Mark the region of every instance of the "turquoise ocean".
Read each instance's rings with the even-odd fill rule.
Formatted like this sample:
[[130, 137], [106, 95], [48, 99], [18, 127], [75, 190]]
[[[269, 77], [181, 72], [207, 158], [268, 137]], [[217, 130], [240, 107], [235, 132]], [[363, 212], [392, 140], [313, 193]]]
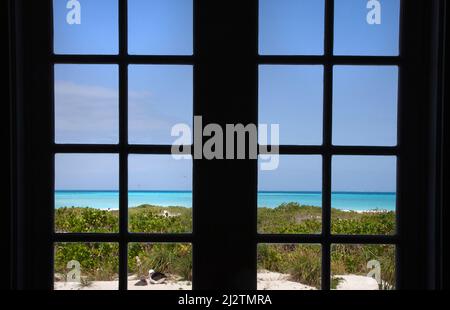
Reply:
[[[396, 197], [395, 193], [355, 192], [336, 192], [332, 194], [332, 208], [354, 211], [381, 210], [395, 211]], [[55, 191], [55, 208], [68, 207], [89, 207], [101, 209], [118, 209], [119, 203], [119, 195], [118, 191], [64, 191]], [[130, 191], [128, 194], [129, 207], [134, 207], [145, 204], [164, 206], [173, 206], [192, 207], [192, 192], [188, 191]], [[294, 202], [304, 205], [316, 206], [321, 207], [322, 203], [322, 196], [320, 192], [258, 192], [258, 207], [264, 207], [273, 208], [277, 207], [283, 203]]]

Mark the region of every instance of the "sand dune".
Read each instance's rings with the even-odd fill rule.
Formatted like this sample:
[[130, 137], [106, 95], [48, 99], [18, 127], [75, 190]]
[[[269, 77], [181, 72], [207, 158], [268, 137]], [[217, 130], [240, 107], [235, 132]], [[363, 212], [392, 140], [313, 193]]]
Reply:
[[[297, 282], [290, 280], [290, 275], [267, 271], [260, 271], [257, 275], [257, 286], [258, 290], [316, 290], [316, 288]], [[336, 276], [340, 280], [336, 290], [378, 290], [378, 285], [375, 279], [369, 277], [356, 275], [340, 275]], [[192, 283], [189, 281], [181, 281], [169, 280], [163, 284], [149, 284], [145, 286], [136, 286], [138, 279], [130, 277], [128, 281], [128, 290], [192, 290]], [[94, 281], [87, 285], [83, 286], [75, 282], [55, 282], [55, 290], [118, 290], [118, 281]]]

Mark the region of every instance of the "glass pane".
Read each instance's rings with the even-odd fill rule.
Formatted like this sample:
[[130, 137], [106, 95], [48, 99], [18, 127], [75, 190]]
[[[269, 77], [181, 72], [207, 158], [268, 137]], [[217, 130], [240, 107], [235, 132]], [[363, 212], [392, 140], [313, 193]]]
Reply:
[[192, 159], [186, 159], [176, 160], [170, 155], [129, 155], [129, 231], [134, 232], [159, 233], [184, 233], [192, 231]]
[[338, 234], [390, 235], [395, 234], [396, 224], [396, 157], [392, 156], [334, 156], [332, 162], [332, 233]]
[[134, 65], [129, 67], [129, 142], [132, 144], [172, 144], [177, 138], [171, 136], [172, 127], [177, 124], [185, 124], [192, 128], [193, 110], [193, 71], [192, 66], [168, 65]]
[[322, 55], [324, 46], [324, 0], [259, 0], [259, 51], [261, 55]]
[[[292, 234], [315, 234], [321, 232], [322, 194], [322, 161], [321, 156], [295, 156], [281, 155], [279, 158], [279, 165], [277, 169], [264, 171], [260, 169], [258, 175], [258, 232], [263, 233]], [[258, 161], [263, 162], [261, 155]]]
[[56, 243], [54, 247], [54, 290], [118, 290], [119, 253], [119, 246], [115, 243]]
[[55, 231], [59, 233], [96, 233], [118, 232], [118, 223], [119, 195], [118, 191], [119, 179], [119, 169], [118, 155], [112, 154], [55, 154]]
[[380, 0], [335, 0], [335, 16], [334, 31], [335, 35], [334, 44], [334, 53], [337, 55], [395, 56], [399, 54], [399, 32], [400, 0], [378, 1]]
[[53, 0], [54, 41], [54, 54], [118, 54], [118, 0]]
[[287, 244], [258, 244], [258, 251], [257, 256], [258, 262], [257, 285], [257, 290], [315, 290], [321, 288], [321, 245]]
[[185, 243], [130, 243], [128, 250], [128, 272], [129, 276], [128, 287], [129, 290], [192, 290], [192, 245]]
[[55, 143], [90, 144], [118, 144], [118, 69], [116, 65], [55, 65]]
[[390, 290], [395, 289], [395, 284], [396, 280], [395, 275], [395, 245], [354, 245], [334, 244], [331, 249], [331, 275], [332, 273], [331, 283], [332, 289], [343, 290]]
[[[260, 67], [259, 72], [259, 124], [279, 124], [280, 132], [280, 145], [322, 145], [323, 98], [323, 66], [279, 66], [265, 65]], [[268, 144], [260, 139], [259, 144]]]
[[192, 55], [193, 51], [193, 4], [192, 0], [128, 0], [128, 28], [129, 50], [129, 54], [168, 55]]
[[333, 100], [333, 145], [340, 145], [386, 146], [395, 146], [397, 143], [397, 102], [398, 80], [398, 67], [392, 66], [335, 66], [334, 71]]

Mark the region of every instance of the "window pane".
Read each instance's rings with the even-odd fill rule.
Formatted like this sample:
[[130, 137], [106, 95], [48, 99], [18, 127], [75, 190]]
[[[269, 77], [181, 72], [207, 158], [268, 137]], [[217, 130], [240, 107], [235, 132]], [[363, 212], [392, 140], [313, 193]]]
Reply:
[[324, 0], [259, 0], [259, 52], [263, 55], [323, 55], [324, 31]]
[[90, 144], [118, 144], [118, 71], [116, 65], [55, 65], [55, 143]]
[[192, 290], [192, 248], [191, 244], [183, 243], [130, 243], [128, 250], [128, 272], [129, 276], [128, 287], [129, 290]]
[[334, 53], [337, 55], [350, 55], [395, 56], [399, 54], [399, 30], [400, 0], [379, 1], [371, 0], [335, 0], [335, 21], [334, 30], [335, 34], [334, 45]]
[[118, 290], [119, 253], [119, 249], [118, 244], [114, 243], [56, 243], [54, 249], [54, 290]]
[[332, 280], [331, 278], [332, 289], [343, 290], [390, 290], [395, 289], [395, 245], [351, 245], [337, 244], [332, 246], [331, 253], [331, 266]]
[[[258, 233], [264, 233], [297, 234], [313, 234], [321, 232], [322, 180], [322, 165], [321, 156], [293, 156], [281, 155], [279, 158], [279, 165], [277, 169], [266, 171], [259, 169], [258, 182]], [[259, 163], [266, 161], [259, 156]]]
[[392, 156], [334, 156], [332, 162], [332, 233], [338, 234], [390, 235], [395, 233], [396, 223], [396, 157]]
[[[118, 54], [118, 4], [117, 0], [85, 0], [81, 1], [65, 0], [53, 0], [54, 42], [54, 52], [58, 54]], [[80, 3], [79, 10], [76, 2]], [[80, 17], [78, 21], [77, 16]]]
[[55, 154], [55, 231], [59, 233], [88, 233], [95, 232], [99, 233], [114, 232], [118, 232], [118, 216], [119, 200], [118, 185], [119, 181], [118, 160], [118, 155], [112, 154]]
[[193, 109], [193, 71], [192, 66], [166, 65], [135, 65], [129, 67], [129, 143], [134, 144], [172, 144], [177, 138], [171, 136], [171, 131], [173, 126], [180, 123], [189, 125], [192, 129]]
[[170, 155], [129, 155], [129, 230], [133, 232], [170, 233], [183, 233], [192, 231], [192, 159], [186, 159], [176, 160]]
[[258, 260], [257, 287], [258, 290], [313, 290], [321, 288], [321, 245], [287, 244], [258, 244], [258, 251], [257, 256]]
[[193, 4], [192, 0], [128, 0], [128, 28], [129, 50], [129, 54], [171, 55], [192, 55], [193, 51]]
[[[322, 145], [323, 98], [323, 66], [266, 66], [260, 66], [259, 73], [259, 124], [279, 124], [280, 132], [280, 145]], [[260, 139], [259, 144], [268, 144]]]
[[340, 145], [388, 146], [395, 146], [397, 143], [397, 102], [398, 80], [398, 67], [390, 66], [335, 66], [334, 71], [333, 100], [333, 145]]

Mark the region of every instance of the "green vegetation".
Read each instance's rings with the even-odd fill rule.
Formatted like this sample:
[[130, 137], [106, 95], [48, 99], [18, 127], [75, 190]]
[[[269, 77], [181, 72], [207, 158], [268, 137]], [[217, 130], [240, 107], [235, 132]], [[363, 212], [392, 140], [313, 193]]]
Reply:
[[376, 212], [366, 213], [348, 212], [332, 209], [332, 217], [331, 230], [333, 234], [349, 234], [372, 235], [391, 235], [395, 234], [396, 227], [395, 226], [395, 212], [392, 211], [388, 212]]
[[370, 270], [367, 266], [368, 262], [372, 260], [377, 260], [380, 264], [381, 269], [380, 272], [382, 283], [379, 289], [392, 289], [395, 284], [395, 246], [389, 245], [351, 245], [337, 244], [332, 246], [331, 255], [331, 270], [333, 275], [344, 275], [348, 274], [363, 275], [367, 275]]
[[[147, 205], [143, 205], [138, 207], [129, 209], [129, 232], [152, 233], [186, 233], [192, 231], [192, 214], [190, 208], [176, 207], [162, 207]], [[119, 210], [109, 211], [90, 208], [66, 207], [55, 210], [55, 231], [61, 233], [90, 233], [94, 232], [99, 233], [114, 233], [118, 232], [119, 222]], [[168, 212], [166, 216], [163, 212]]]
[[[166, 207], [168, 208], [146, 205], [145, 205], [129, 209], [129, 232], [152, 233], [187, 233], [192, 231], [192, 213], [190, 208], [176, 207]], [[169, 212], [165, 216], [164, 212]]]
[[81, 275], [84, 283], [95, 280], [98, 281], [106, 281], [117, 280], [119, 251], [118, 244], [112, 243], [57, 243], [55, 246], [55, 261], [54, 270], [55, 272], [61, 280], [65, 280], [64, 275], [74, 267], [66, 265], [71, 261], [76, 259], [80, 264]]
[[[291, 275], [291, 280], [315, 287], [320, 287], [321, 275], [321, 249], [319, 245], [259, 244], [258, 249], [258, 268]], [[67, 263], [72, 259], [80, 262], [84, 280], [117, 280], [118, 262], [118, 245], [110, 243], [65, 243], [55, 245], [55, 273], [59, 276], [67, 273]], [[129, 243], [128, 263], [130, 274], [145, 276], [150, 268], [187, 280], [191, 280], [192, 260], [191, 246], [187, 244], [155, 244]], [[366, 263], [376, 258], [381, 264], [381, 275], [383, 282], [382, 289], [392, 288], [395, 281], [395, 250], [393, 246], [385, 245], [333, 245], [331, 261], [332, 274], [337, 275], [349, 274], [366, 275], [369, 271]], [[258, 232], [280, 234], [320, 234], [322, 225], [321, 221], [322, 213], [321, 208], [310, 206], [302, 206], [296, 203], [287, 203], [273, 209], [265, 208], [258, 208]], [[192, 209], [179, 207], [163, 207], [144, 205], [139, 207], [129, 209], [129, 231], [151, 233], [183, 233], [192, 231]], [[72, 208], [58, 208], [55, 213], [55, 230], [62, 233], [75, 232], [88, 232], [114, 233], [118, 232], [118, 211], [107, 211], [89, 208]], [[388, 235], [395, 233], [395, 212], [372, 212], [368, 213], [346, 212], [332, 209], [332, 234], [355, 234]], [[332, 287], [336, 287], [340, 279], [332, 279]]]
[[[67, 263], [72, 260], [78, 260], [81, 266], [82, 281], [116, 280], [118, 272], [118, 245], [113, 243], [60, 243], [55, 246], [55, 273], [60, 277], [68, 272]], [[192, 261], [191, 246], [184, 244], [157, 244], [129, 243], [128, 259], [129, 273], [141, 276], [147, 275], [149, 269], [154, 269], [169, 274], [174, 275], [186, 280], [191, 280]], [[192, 220], [191, 209], [178, 207], [163, 207], [145, 205], [129, 209], [129, 231], [137, 233], [183, 233], [192, 231]], [[114, 233], [118, 232], [119, 217], [117, 210], [110, 211], [88, 208], [60, 208], [55, 211], [55, 230], [60, 233]]]
[[179, 279], [191, 281], [192, 277], [192, 247], [190, 244], [176, 243], [153, 244], [145, 243], [129, 243], [128, 260], [128, 265], [130, 273], [134, 274], [140, 277], [144, 276], [148, 276], [148, 270], [153, 269], [173, 276], [177, 276]]
[[[90, 281], [107, 281], [118, 280], [118, 273], [119, 263], [118, 258], [119, 248], [117, 243], [59, 243], [55, 245], [55, 272], [61, 280], [65, 280], [64, 275], [68, 272], [67, 263], [72, 260], [78, 261], [81, 268], [82, 282], [88, 286]], [[150, 269], [154, 269], [176, 277], [181, 280], [192, 280], [192, 248], [190, 244], [173, 243], [160, 243], [156, 244], [144, 243], [130, 243], [128, 251], [128, 267], [129, 273], [140, 277], [147, 276]]]
[[[258, 248], [258, 268], [291, 275], [292, 280], [318, 288], [320, 287], [321, 275], [320, 262], [321, 254], [319, 246], [305, 245], [274, 244], [276, 245], [261, 244]], [[390, 289], [395, 283], [395, 247], [388, 245], [339, 245], [333, 245], [331, 256], [331, 270], [334, 275], [345, 275], [349, 274], [362, 275], [367, 275], [369, 271], [367, 264], [370, 260], [379, 260], [381, 267], [381, 278], [383, 283], [379, 288]], [[287, 203], [273, 209], [263, 208], [258, 209], [258, 233], [289, 234], [320, 234], [322, 229], [321, 218], [322, 212], [321, 208], [310, 206], [302, 206], [296, 203]], [[332, 209], [332, 218], [331, 229], [333, 234], [391, 235], [395, 233], [395, 212], [368, 212], [362, 213], [341, 211], [336, 209]], [[332, 288], [336, 288], [341, 279], [335, 277], [332, 281]]]
[[[321, 220], [322, 216], [322, 208], [311, 206], [302, 206], [296, 203], [283, 204], [276, 208], [258, 208], [258, 232], [264, 234], [270, 233], [277, 234], [321, 234], [322, 226]], [[375, 235], [391, 235], [395, 233], [395, 212], [372, 212], [362, 213], [342, 211], [337, 209], [332, 209], [332, 222], [331, 229], [333, 234], [352, 234]]]
[[283, 204], [276, 208], [271, 209], [269, 208], [258, 208], [258, 232], [263, 234], [267, 233], [280, 234], [321, 234], [321, 218], [322, 212], [321, 208], [309, 206], [301, 206], [295, 203], [290, 203], [288, 204]]
[[305, 245], [283, 244], [258, 244], [258, 270], [268, 270], [273, 272], [277, 272], [291, 275], [290, 280], [299, 282], [311, 286], [319, 288], [320, 286], [321, 272], [321, 247], [318, 245]]

